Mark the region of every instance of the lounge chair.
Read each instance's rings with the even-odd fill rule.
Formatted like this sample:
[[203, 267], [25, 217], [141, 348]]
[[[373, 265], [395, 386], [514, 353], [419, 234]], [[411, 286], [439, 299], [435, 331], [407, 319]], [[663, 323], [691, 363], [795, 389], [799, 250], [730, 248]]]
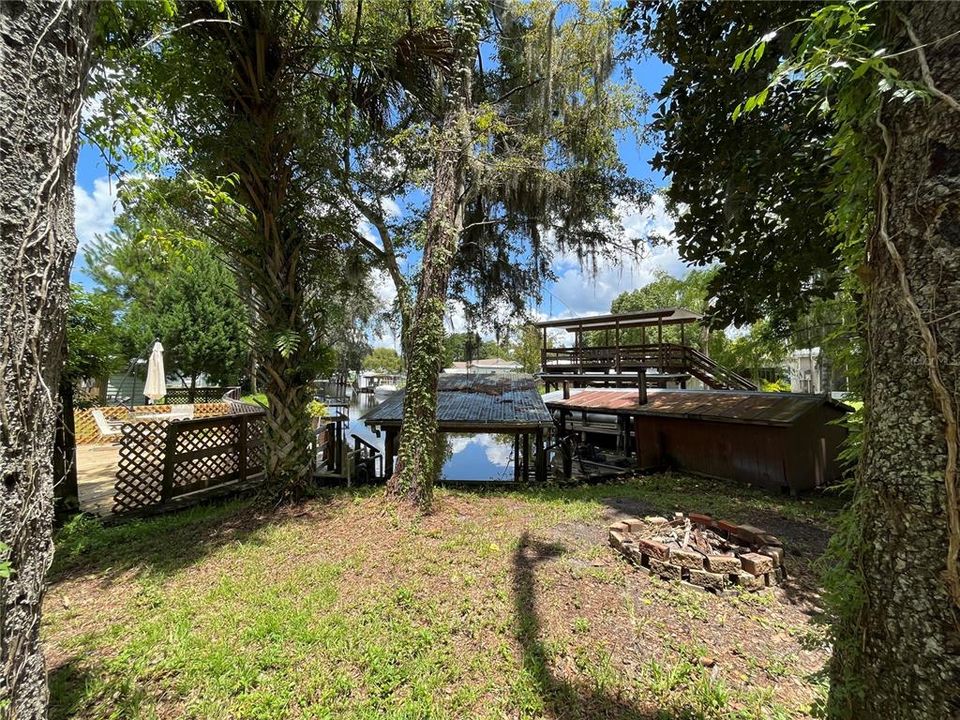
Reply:
[[111, 439], [119, 440], [119, 438], [122, 434], [122, 421], [107, 419], [102, 410], [94, 408], [91, 412], [101, 436]]
[[184, 404], [182, 405], [172, 405], [168, 420], [172, 421], [193, 419], [194, 415], [194, 405], [190, 404]]

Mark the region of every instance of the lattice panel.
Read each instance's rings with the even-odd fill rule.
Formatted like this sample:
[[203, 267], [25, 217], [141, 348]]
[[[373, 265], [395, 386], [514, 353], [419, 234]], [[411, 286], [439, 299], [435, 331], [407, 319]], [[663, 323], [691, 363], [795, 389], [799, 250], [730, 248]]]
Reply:
[[[228, 392], [240, 389], [233, 386], [226, 386], [224, 387], [209, 387], [195, 388], [193, 395], [193, 402], [198, 403], [211, 403], [220, 401]], [[190, 403], [190, 392], [189, 388], [168, 388], [166, 397], [164, 399], [167, 404], [185, 404]]]
[[248, 450], [247, 465], [247, 475], [254, 475], [264, 471], [265, 465], [265, 447], [263, 442], [265, 431], [265, 421], [262, 417], [255, 420], [249, 420], [247, 426], [247, 434], [248, 438], [247, 445]]
[[[263, 471], [263, 453], [264, 417], [223, 415], [215, 418], [169, 423], [165, 421], [146, 421], [124, 426], [119, 456], [113, 512], [120, 513], [162, 503], [181, 495], [248, 478]], [[247, 431], [247, 460], [245, 477], [240, 478], [240, 431], [244, 425]], [[176, 432], [176, 444], [171, 457], [167, 457], [168, 436]], [[164, 497], [164, 478], [168, 465], [171, 482], [169, 496]]]
[[[209, 487], [238, 479], [239, 468], [239, 425], [231, 418], [227, 418], [225, 424], [212, 427], [181, 429], [178, 434], [176, 452], [178, 457], [173, 473], [173, 494], [177, 494], [185, 489], [196, 490], [198, 485]], [[221, 450], [219, 452], [201, 457], [180, 460], [179, 456], [206, 450]]]
[[[102, 445], [114, 443], [116, 438], [107, 438], [101, 435], [92, 414], [92, 409], [75, 410], [74, 416], [76, 437], [76, 445]], [[223, 415], [228, 411], [228, 406], [223, 402], [194, 403], [194, 417], [211, 417]], [[107, 406], [98, 408], [103, 411], [105, 418], [113, 420], [122, 420], [130, 416], [130, 409], [122, 406]], [[136, 412], [170, 412], [171, 405], [151, 405], [149, 406], [136, 406], [132, 409]]]
[[119, 454], [117, 476], [115, 487], [113, 512], [117, 513], [133, 510], [161, 502], [167, 422], [140, 422], [124, 426]]

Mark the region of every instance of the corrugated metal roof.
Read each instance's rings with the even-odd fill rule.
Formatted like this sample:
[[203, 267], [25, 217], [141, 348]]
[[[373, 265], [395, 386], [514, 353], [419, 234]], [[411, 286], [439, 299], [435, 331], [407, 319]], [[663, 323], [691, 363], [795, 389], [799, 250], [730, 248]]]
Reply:
[[[548, 427], [553, 425], [552, 417], [539, 394], [533, 376], [520, 374], [500, 375], [444, 375], [439, 376], [438, 420], [441, 431], [463, 430], [469, 428], [481, 428], [489, 431]], [[360, 419], [367, 425], [398, 425], [402, 417], [404, 391], [399, 389]]]
[[569, 399], [549, 399], [546, 403], [550, 409], [562, 409], [641, 416], [661, 416], [694, 418], [706, 420], [773, 425], [789, 425], [813, 408], [827, 405], [844, 412], [852, 409], [825, 396], [788, 393], [743, 392], [727, 391], [661, 390], [652, 389], [648, 391], [648, 403], [639, 406], [637, 390], [596, 390], [588, 389], [575, 392]]

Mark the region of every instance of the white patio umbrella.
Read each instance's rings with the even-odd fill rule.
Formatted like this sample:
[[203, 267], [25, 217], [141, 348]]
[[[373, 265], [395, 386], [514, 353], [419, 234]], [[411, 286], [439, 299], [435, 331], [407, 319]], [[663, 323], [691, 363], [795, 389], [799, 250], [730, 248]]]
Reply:
[[146, 379], [143, 394], [153, 402], [155, 402], [166, 395], [165, 373], [164, 369], [163, 352], [163, 348], [160, 342], [156, 341], [153, 347], [148, 363]]

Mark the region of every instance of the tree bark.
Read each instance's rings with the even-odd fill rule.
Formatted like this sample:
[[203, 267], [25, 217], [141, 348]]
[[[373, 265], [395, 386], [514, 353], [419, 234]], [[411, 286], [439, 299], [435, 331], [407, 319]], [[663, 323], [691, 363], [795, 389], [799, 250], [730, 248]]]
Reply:
[[295, 500], [306, 494], [313, 480], [312, 431], [307, 407], [314, 395], [312, 383], [316, 376], [317, 358], [323, 351], [305, 316], [306, 257], [315, 251], [302, 227], [306, 209], [304, 197], [298, 196], [294, 151], [299, 139], [286, 116], [295, 103], [295, 90], [289, 87], [291, 70], [302, 60], [290, 46], [293, 40], [285, 34], [282, 17], [289, 7], [281, 3], [240, 4], [234, 18], [241, 28], [219, 26], [230, 38], [228, 59], [234, 67], [228, 97], [240, 99], [234, 120], [244, 131], [243, 148], [222, 159], [227, 172], [237, 174], [240, 200], [254, 217], [249, 244], [228, 244], [225, 248], [242, 274], [258, 317], [255, 330], [260, 346], [253, 351], [263, 380], [261, 387], [268, 399], [264, 437], [267, 492], [276, 500]]
[[2, 157], [2, 237], [0, 243], [0, 307], [3, 315], [0, 330], [0, 416], [2, 420], [0, 536], [13, 570], [12, 578], [0, 582], [0, 645], [2, 649], [1, 701], [9, 702], [6, 712], [17, 718], [45, 718], [48, 693], [39, 633], [45, 574], [52, 560], [53, 484], [53, 453], [57, 392], [63, 356], [69, 273], [76, 250], [73, 190], [81, 100], [87, 72], [94, 4], [81, 2], [6, 2], [0, 3], [0, 31], [4, 47], [0, 78], [0, 118]]
[[960, 3], [916, 3], [905, 6], [898, 27], [908, 37], [907, 22], [915, 35], [904, 48], [924, 44], [923, 53], [905, 52], [898, 67], [905, 78], [937, 87], [928, 102], [887, 102], [877, 123], [883, 133], [878, 168], [878, 230], [868, 246], [866, 314], [868, 351], [865, 433], [855, 501], [857, 539], [849, 571], [860, 575], [862, 603], [847, 625], [836, 628], [830, 709], [833, 717], [932, 720], [960, 717], [960, 586], [958, 582], [958, 528], [957, 428], [960, 357], [960, 104], [960, 39], [956, 35], [937, 45], [936, 40], [960, 30]]
[[475, 0], [460, 0], [455, 10], [456, 20], [455, 39], [456, 63], [440, 136], [435, 152], [433, 192], [428, 216], [418, 292], [408, 328], [403, 332], [403, 347], [407, 368], [401, 436], [396, 471], [388, 482], [388, 493], [405, 498], [423, 512], [430, 510], [434, 485], [439, 477], [445, 445], [438, 431], [437, 413], [438, 379], [443, 363], [444, 318], [450, 275], [462, 229], [466, 175], [470, 157], [470, 140], [472, 72], [484, 3]]

